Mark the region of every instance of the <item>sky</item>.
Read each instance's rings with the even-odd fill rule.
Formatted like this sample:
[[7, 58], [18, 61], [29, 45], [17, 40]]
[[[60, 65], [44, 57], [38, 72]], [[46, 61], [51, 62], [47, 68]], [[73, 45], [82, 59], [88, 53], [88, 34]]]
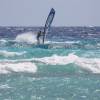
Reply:
[[54, 20], [52, 24], [54, 26], [100, 26], [100, 0], [0, 0], [0, 26], [44, 26], [45, 22], [49, 12], [52, 7], [54, 8], [56, 12]]

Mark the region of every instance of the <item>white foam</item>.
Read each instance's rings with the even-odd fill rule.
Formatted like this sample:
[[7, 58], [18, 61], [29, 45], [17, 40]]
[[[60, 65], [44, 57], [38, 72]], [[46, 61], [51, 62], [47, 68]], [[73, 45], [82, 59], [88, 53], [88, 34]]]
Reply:
[[34, 60], [36, 60], [47, 64], [56, 65], [66, 65], [72, 63], [73, 63], [79, 66], [79, 67], [88, 71], [90, 71], [94, 73], [100, 73], [100, 59], [94, 58], [83, 58], [79, 57], [76, 55], [72, 53], [67, 56], [60, 56], [54, 55], [50, 57], [45, 57], [37, 59]]
[[1, 38], [0, 42], [6, 43], [7, 41], [8, 40], [2, 39]]
[[36, 43], [37, 42], [36, 37], [36, 33], [32, 32], [29, 32], [25, 33], [17, 35], [17, 36], [15, 40], [15, 41], [20, 42], [24, 43], [23, 42], [30, 44]]
[[92, 71], [94, 73], [100, 73], [100, 59], [96, 59], [96, 58], [93, 59], [89, 58], [91, 59], [87, 58], [79, 58], [75, 63], [80, 66], [80, 67], [89, 71]]
[[13, 72], [21, 72], [34, 73], [37, 71], [37, 66], [33, 63], [29, 62], [15, 63], [9, 63], [3, 62], [5, 63], [0, 63], [0, 74], [5, 74]]
[[6, 39], [1, 39], [0, 41], [0, 45], [6, 45], [7, 41]]
[[8, 57], [19, 56], [20, 56], [26, 53], [26, 51], [20, 52], [11, 52], [4, 50], [0, 50], [0, 56]]
[[69, 54], [68, 56], [60, 56], [54, 55], [50, 57], [45, 57], [37, 59], [34, 59], [40, 61], [47, 64], [55, 65], [59, 64], [60, 65], [65, 65], [70, 63], [74, 63], [75, 61], [78, 57], [77, 56], [73, 54]]
[[[26, 59], [14, 60], [5, 60], [7, 59], [0, 61], [0, 63], [4, 63], [3, 62], [7, 64], [12, 63], [16, 63], [16, 66], [23, 66], [24, 62], [28, 63], [29, 61], [29, 63], [34, 61], [41, 62], [45, 64], [56, 65], [66, 65], [72, 63], [76, 64], [76, 65], [82, 69], [86, 70], [93, 73], [100, 73], [100, 58], [86, 58], [80, 57], [74, 54], [75, 53], [71, 53], [67, 56], [63, 56], [53, 55], [49, 57], [37, 58]], [[20, 65], [21, 63], [22, 65]]]
[[6, 89], [13, 88], [11, 87], [7, 84], [0, 84], [0, 89]]
[[52, 44], [50, 43], [61, 44], [59, 43], [64, 44], [66, 44], [64, 43], [69, 44], [80, 43], [80, 41], [65, 41], [63, 42], [59, 41], [61, 42], [53, 41], [45, 41], [45, 43], [49, 43]]

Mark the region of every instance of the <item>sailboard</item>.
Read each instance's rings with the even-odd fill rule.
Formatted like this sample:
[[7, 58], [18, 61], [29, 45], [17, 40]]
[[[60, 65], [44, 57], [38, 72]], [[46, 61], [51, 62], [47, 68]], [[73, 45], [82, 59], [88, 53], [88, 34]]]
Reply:
[[49, 15], [48, 16], [44, 27], [43, 36], [43, 45], [44, 43], [44, 42], [46, 35], [50, 29], [50, 27], [54, 18], [55, 14], [55, 10], [52, 8], [50, 11]]

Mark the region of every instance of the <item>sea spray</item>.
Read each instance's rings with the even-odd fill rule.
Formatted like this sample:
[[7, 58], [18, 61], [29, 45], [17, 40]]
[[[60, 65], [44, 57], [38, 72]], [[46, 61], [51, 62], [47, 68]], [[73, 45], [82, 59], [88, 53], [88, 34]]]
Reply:
[[24, 41], [24, 43], [33, 44], [37, 42], [36, 37], [36, 33], [34, 32], [26, 32], [28, 33], [24, 33], [17, 35], [15, 41], [23, 43]]

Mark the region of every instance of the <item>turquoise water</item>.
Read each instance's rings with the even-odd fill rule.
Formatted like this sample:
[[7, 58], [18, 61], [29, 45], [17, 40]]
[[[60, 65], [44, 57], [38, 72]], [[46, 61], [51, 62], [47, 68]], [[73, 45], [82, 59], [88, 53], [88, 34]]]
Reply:
[[[34, 44], [35, 40], [34, 33], [29, 32], [27, 33], [22, 33], [18, 34], [14, 37], [6, 37], [1, 36], [0, 45], [0, 100], [100, 100], [100, 49], [99, 34], [93, 33], [92, 35], [87, 34], [86, 33], [84, 38], [84, 34], [80, 33], [80, 29], [79, 31], [77, 31], [78, 36], [71, 35], [69, 39], [68, 36], [70, 36], [66, 33], [67, 28], [65, 29], [61, 28], [63, 33], [62, 38], [63, 36], [62, 41], [59, 37], [59, 33], [55, 38], [52, 34], [52, 32], [58, 31], [61, 29], [57, 28], [59, 29], [52, 30], [51, 34], [46, 41], [45, 47], [38, 46]], [[83, 27], [84, 31], [87, 31]], [[73, 34], [75, 34], [74, 31]], [[68, 35], [67, 37], [66, 34]], [[64, 36], [65, 33], [65, 37]]]

